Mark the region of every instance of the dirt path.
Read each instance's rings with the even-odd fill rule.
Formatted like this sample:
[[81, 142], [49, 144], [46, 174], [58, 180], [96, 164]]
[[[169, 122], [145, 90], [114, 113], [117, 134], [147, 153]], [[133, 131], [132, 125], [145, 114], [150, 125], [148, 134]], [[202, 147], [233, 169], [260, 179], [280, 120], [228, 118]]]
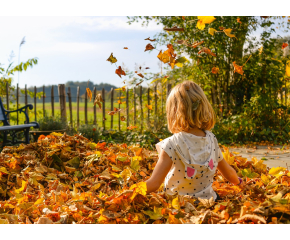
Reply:
[[230, 152], [235, 152], [234, 155], [239, 155], [246, 158], [251, 161], [252, 157], [256, 157], [258, 160], [262, 159], [267, 166], [271, 168], [274, 167], [278, 167], [278, 166], [287, 168], [288, 167], [290, 171], [290, 147], [288, 146], [283, 148], [283, 146], [279, 145], [275, 146], [257, 146], [256, 148], [236, 147], [230, 147]]

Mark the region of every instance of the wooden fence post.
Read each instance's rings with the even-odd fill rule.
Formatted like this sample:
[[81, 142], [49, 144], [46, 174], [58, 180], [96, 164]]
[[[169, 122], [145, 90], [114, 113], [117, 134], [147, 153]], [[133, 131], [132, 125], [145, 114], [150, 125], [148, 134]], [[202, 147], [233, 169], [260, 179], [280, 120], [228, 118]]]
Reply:
[[[113, 103], [114, 97], [114, 90], [115, 89], [111, 88], [111, 111], [114, 111]], [[114, 115], [111, 115], [111, 129], [113, 129], [113, 119]]]
[[68, 88], [68, 94], [67, 92], [68, 96], [69, 103], [70, 117], [70, 122], [71, 126], [73, 126], [72, 113], [72, 105], [71, 94], [71, 90], [69, 86]]
[[[6, 104], [7, 102], [6, 110], [10, 111], [9, 110], [9, 84], [10, 83], [6, 82]], [[9, 121], [10, 117], [8, 114], [7, 119], [9, 123], [10, 121], [10, 119]]]
[[[17, 90], [16, 95], [16, 109], [20, 108], [19, 107], [19, 86], [17, 82], [17, 85], [16, 92]], [[19, 113], [17, 110], [17, 126], [19, 123]]]
[[133, 94], [134, 108], [134, 126], [136, 126], [136, 89], [134, 86], [133, 90]]
[[54, 87], [52, 84], [51, 93], [51, 101], [52, 115], [54, 118]]
[[85, 124], [88, 124], [87, 113], [87, 102], [88, 98], [87, 91], [85, 91], [85, 107], [84, 111], [85, 115]]
[[79, 104], [80, 92], [80, 88], [78, 85], [77, 90], [77, 129], [79, 126]]
[[[93, 109], [94, 107], [94, 125], [98, 124], [97, 123], [96, 112], [96, 105], [94, 105]], [[96, 98], [96, 87], [94, 87], [94, 94], [93, 101], [94, 103], [94, 99]]]
[[[121, 125], [120, 116], [120, 110], [118, 113], [118, 129], [120, 132], [120, 123]], [[119, 91], [119, 99], [121, 102], [121, 91]], [[119, 110], [121, 106], [120, 107], [120, 102], [119, 105]]]
[[[27, 92], [27, 84], [25, 84], [25, 92], [24, 95], [25, 93], [24, 99], [25, 103], [25, 107], [28, 103]], [[26, 114], [28, 114], [28, 110], [26, 108], [25, 110]], [[25, 122], [26, 124], [26, 119]]]
[[34, 87], [34, 107], [35, 121], [37, 121], [37, 104], [36, 99], [37, 89], [35, 85]]
[[127, 87], [126, 94], [126, 104], [127, 110], [126, 108], [126, 113], [127, 117], [126, 115], [127, 121], [127, 128], [129, 125], [129, 90]]
[[147, 102], [148, 108], [147, 121], [148, 127], [149, 129], [151, 124], [150, 123], [150, 111], [149, 107], [150, 103], [150, 89], [148, 86], [147, 93]]
[[45, 93], [45, 85], [43, 85], [43, 117], [45, 117], [45, 96], [46, 98]]
[[155, 118], [154, 125], [156, 130], [157, 118], [157, 85], [155, 85], [154, 90], [154, 94], [155, 100], [154, 98], [155, 102]]
[[142, 86], [140, 86], [140, 106], [141, 120], [141, 133], [143, 130], [143, 114], [142, 99]]
[[58, 84], [58, 89], [59, 99], [60, 105], [61, 117], [63, 120], [64, 121], [66, 121], [67, 117], [66, 112], [66, 99], [65, 88], [65, 84]]
[[103, 127], [105, 130], [105, 120], [106, 122], [105, 113], [105, 90], [103, 87], [102, 92], [102, 97], [103, 101], [102, 106], [102, 115], [103, 119], [102, 124], [103, 122]]

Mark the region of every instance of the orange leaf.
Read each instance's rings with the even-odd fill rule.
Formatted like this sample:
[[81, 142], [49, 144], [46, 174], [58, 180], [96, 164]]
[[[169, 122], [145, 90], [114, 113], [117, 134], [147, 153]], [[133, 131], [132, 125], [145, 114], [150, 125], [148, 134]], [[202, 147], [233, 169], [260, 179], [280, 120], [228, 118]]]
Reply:
[[[191, 47], [195, 48], [200, 45], [204, 43], [204, 41], [199, 42], [198, 41], [194, 42], [191, 46]], [[189, 46], [190, 46], [190, 45], [189, 44]]]
[[128, 49], [128, 47], [124, 47], [124, 49]]
[[150, 105], [146, 104], [146, 107], [150, 110], [152, 110], [152, 105]]
[[217, 67], [213, 67], [212, 69], [212, 73], [215, 74], [217, 74], [219, 72], [219, 68]]
[[200, 54], [203, 52], [213, 56], [216, 57], [216, 54], [212, 53], [210, 49], [203, 47], [205, 48], [203, 48], [197, 53]]
[[154, 49], [154, 48], [150, 43], [148, 44], [147, 44], [144, 52], [147, 51]]
[[92, 97], [92, 93], [90, 89], [88, 88], [86, 88], [87, 94], [87, 95], [91, 102]]
[[148, 40], [152, 42], [156, 41], [156, 39], [150, 39], [150, 37], [147, 38], [143, 40]]
[[137, 126], [128, 126], [127, 129], [132, 130], [135, 128], [137, 128]]
[[120, 119], [121, 121], [125, 121], [126, 120], [125, 116], [121, 116]]
[[243, 66], [240, 66], [235, 63], [235, 61], [233, 62], [234, 68], [234, 72], [236, 72], [242, 75], [243, 75], [244, 71], [243, 70]]
[[282, 49], [286, 48], [288, 45], [288, 43], [283, 43], [282, 45]]
[[237, 22], [241, 24], [242, 22], [241, 23], [240, 18], [237, 18]]
[[121, 75], [127, 76], [126, 75], [125, 73], [122, 69], [120, 65], [118, 69], [117, 68], [115, 72], [121, 79]]
[[143, 74], [141, 73], [136, 74], [142, 78], [144, 78]]

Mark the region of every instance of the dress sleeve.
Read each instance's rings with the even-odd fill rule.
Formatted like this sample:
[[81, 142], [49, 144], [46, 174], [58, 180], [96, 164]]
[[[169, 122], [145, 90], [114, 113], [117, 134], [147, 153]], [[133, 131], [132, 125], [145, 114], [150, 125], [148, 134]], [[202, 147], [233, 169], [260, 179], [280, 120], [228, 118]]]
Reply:
[[156, 148], [159, 156], [161, 152], [161, 150], [164, 150], [172, 160], [173, 157], [175, 152], [174, 153], [173, 145], [171, 143], [171, 139], [169, 138], [167, 138], [165, 139], [160, 142], [156, 144]]
[[214, 139], [214, 143], [217, 154], [216, 157], [217, 155], [217, 162], [218, 162], [222, 161], [224, 157], [223, 156], [222, 152], [218, 144], [217, 138], [216, 138], [214, 134], [213, 135]]

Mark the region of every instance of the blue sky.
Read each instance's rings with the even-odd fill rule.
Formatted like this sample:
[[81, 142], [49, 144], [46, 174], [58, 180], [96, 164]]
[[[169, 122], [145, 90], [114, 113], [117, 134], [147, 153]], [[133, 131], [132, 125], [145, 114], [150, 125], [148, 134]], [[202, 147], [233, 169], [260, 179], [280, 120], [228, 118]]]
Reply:
[[[20, 61], [24, 61], [30, 58], [36, 57], [40, 60], [36, 66], [24, 72], [20, 73], [19, 78], [20, 87], [29, 86], [37, 86], [64, 83], [69, 80], [77, 81], [85, 81], [89, 79], [95, 83], [107, 82], [119, 86], [123, 85], [121, 80], [115, 73], [116, 66], [111, 64], [106, 60], [113, 51], [118, 60], [117, 65], [121, 65], [125, 62], [125, 66], [131, 70], [135, 70], [135, 63], [145, 65], [150, 68], [150, 72], [156, 72], [160, 70], [158, 66], [158, 60], [155, 53], [143, 52], [148, 41], [144, 41], [145, 38], [152, 37], [163, 28], [151, 22], [148, 27], [143, 27], [139, 24], [128, 25], [126, 16], [121, 17], [0, 17], [2, 23], [5, 22], [2, 26], [1, 42], [0, 49], [0, 62], [7, 66], [9, 56], [12, 50], [15, 54], [14, 63], [18, 62], [19, 45], [22, 38], [26, 36], [26, 42], [21, 48], [20, 57]], [[14, 78], [14, 83], [17, 83], [18, 78], [17, 73]], [[130, 50], [123, 50], [126, 46]]]
[[[115, 73], [116, 66], [111, 64], [106, 60], [113, 51], [118, 60], [117, 65], [124, 63], [127, 68], [133, 71], [135, 70], [135, 63], [150, 67], [149, 71], [154, 73], [160, 71], [156, 51], [148, 52], [144, 52], [145, 47], [148, 42], [143, 40], [148, 37], [153, 38], [154, 35], [162, 30], [162, 26], [151, 22], [148, 27], [141, 27], [140, 23], [129, 25], [125, 16], [121, 17], [0, 17], [2, 25], [0, 52], [0, 63], [7, 65], [10, 53], [13, 51], [15, 55], [14, 62], [18, 62], [19, 43], [24, 36], [26, 37], [26, 42], [21, 48], [21, 53], [20, 60], [24, 61], [30, 58], [36, 57], [39, 59], [39, 63], [31, 69], [19, 74], [20, 87], [23, 88], [26, 83], [28, 86], [55, 85], [69, 81], [67, 80], [80, 81], [85, 81], [90, 80], [97, 84], [103, 82], [110, 83], [118, 86], [122, 86], [122, 80]], [[14, 79], [14, 84], [17, 84], [18, 76], [16, 72]], [[126, 46], [130, 50], [123, 50]]]

